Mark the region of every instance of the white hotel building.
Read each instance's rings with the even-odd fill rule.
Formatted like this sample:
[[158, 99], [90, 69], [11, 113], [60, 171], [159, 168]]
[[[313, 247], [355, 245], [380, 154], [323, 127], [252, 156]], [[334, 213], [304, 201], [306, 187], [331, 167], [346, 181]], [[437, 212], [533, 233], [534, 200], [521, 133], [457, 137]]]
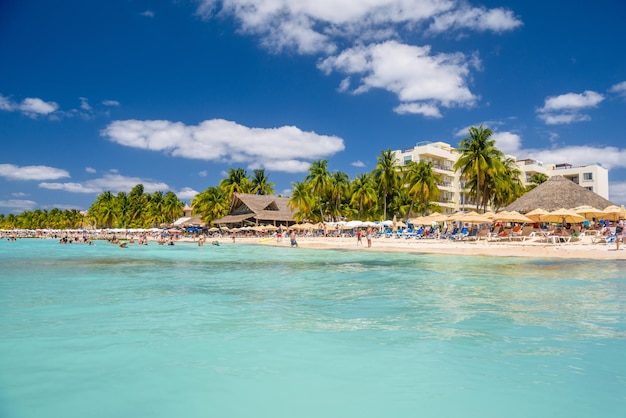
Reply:
[[[471, 209], [474, 205], [466, 202], [466, 193], [463, 193], [464, 185], [459, 173], [455, 172], [453, 167], [459, 156], [452, 145], [442, 142], [419, 142], [415, 147], [393, 151], [397, 165], [404, 166], [410, 161], [426, 161], [432, 163], [434, 172], [441, 179], [438, 185], [440, 192], [438, 204], [443, 208], [445, 213], [450, 213], [460, 210]], [[536, 173], [544, 174], [549, 177], [560, 175], [587, 189], [592, 191], [606, 199], [609, 200], [608, 170], [597, 163], [576, 167], [569, 164], [545, 164], [536, 160], [526, 159], [518, 160], [512, 156], [506, 156], [515, 159], [519, 169], [522, 173], [521, 180], [524, 186], [530, 184], [530, 177]]]

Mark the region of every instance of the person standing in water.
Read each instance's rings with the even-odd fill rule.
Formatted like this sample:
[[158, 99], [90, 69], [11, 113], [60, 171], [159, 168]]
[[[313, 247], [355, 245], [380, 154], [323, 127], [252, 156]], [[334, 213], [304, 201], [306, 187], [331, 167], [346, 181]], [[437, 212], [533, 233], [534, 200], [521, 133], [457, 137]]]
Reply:
[[290, 237], [291, 248], [292, 247], [298, 247], [298, 244], [296, 238], [296, 234], [295, 230], [291, 230]]

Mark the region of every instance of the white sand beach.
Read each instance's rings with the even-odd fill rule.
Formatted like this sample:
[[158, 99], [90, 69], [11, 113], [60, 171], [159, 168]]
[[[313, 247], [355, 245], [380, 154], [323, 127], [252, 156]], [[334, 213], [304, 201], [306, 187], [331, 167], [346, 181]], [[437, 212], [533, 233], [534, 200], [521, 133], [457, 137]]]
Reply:
[[[536, 257], [578, 259], [626, 260], [626, 245], [621, 243], [618, 252], [614, 243], [608, 245], [604, 243], [592, 243], [589, 236], [578, 242], [552, 244], [544, 242], [532, 241], [519, 242], [506, 240], [493, 242], [487, 241], [423, 240], [379, 237], [372, 240], [372, 247], [368, 248], [364, 238], [363, 245], [357, 245], [357, 239], [344, 237], [298, 237], [297, 241], [300, 248], [353, 250], [358, 251], [375, 251], [440, 254], [519, 257]], [[237, 238], [235, 243], [242, 243], [290, 247], [289, 239], [284, 239], [279, 243], [275, 239]], [[223, 243], [231, 240], [222, 240]]]

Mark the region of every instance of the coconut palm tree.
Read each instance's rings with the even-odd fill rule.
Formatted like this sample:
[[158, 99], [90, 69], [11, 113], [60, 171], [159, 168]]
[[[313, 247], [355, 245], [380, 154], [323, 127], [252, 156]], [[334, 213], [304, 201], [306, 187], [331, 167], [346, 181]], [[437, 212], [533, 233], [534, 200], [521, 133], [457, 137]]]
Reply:
[[322, 160], [314, 161], [309, 168], [309, 174], [306, 176], [305, 181], [310, 183], [312, 193], [316, 196], [318, 209], [320, 214], [320, 220], [323, 221], [324, 217], [323, 205], [324, 201], [323, 197], [330, 185], [330, 175], [327, 168], [328, 162], [326, 159]]
[[129, 225], [129, 217], [130, 211], [128, 197], [125, 192], [119, 192], [114, 198], [114, 202], [113, 202], [115, 213], [115, 222], [117, 227], [123, 228], [127, 228]]
[[376, 157], [378, 161], [374, 173], [375, 180], [379, 188], [383, 203], [383, 218], [387, 220], [387, 209], [389, 200], [398, 189], [399, 191], [400, 178], [395, 163], [395, 158], [393, 153], [389, 147], [387, 151], [382, 151], [380, 156]]
[[97, 227], [112, 228], [115, 218], [114, 195], [109, 191], [105, 191], [99, 195], [89, 209], [88, 214], [91, 219], [95, 220]]
[[527, 192], [533, 189], [537, 186], [543, 183], [548, 180], [549, 177], [545, 174], [541, 173], [535, 173], [530, 176], [530, 183], [526, 188], [526, 192]]
[[195, 196], [191, 203], [193, 207], [194, 214], [199, 214], [204, 222], [208, 224], [215, 220], [227, 215], [230, 207], [230, 198], [227, 192], [221, 187], [210, 187]]
[[161, 219], [165, 218], [166, 222], [174, 222], [177, 218], [181, 217], [183, 213], [184, 203], [178, 199], [177, 195], [171, 191], [167, 191], [163, 196], [162, 208], [162, 212]]
[[407, 219], [411, 217], [414, 205], [417, 199], [419, 212], [425, 215], [430, 205], [431, 200], [437, 198], [439, 194], [439, 189], [437, 185], [440, 177], [433, 172], [433, 163], [421, 160], [418, 162], [411, 161], [406, 164], [405, 176], [404, 180], [407, 186], [409, 196], [411, 197], [411, 201], [407, 216]]
[[255, 194], [262, 195], [270, 195], [274, 194], [273, 188], [275, 184], [269, 181], [264, 169], [255, 169], [254, 174], [251, 180], [251, 192]]
[[330, 174], [329, 189], [330, 206], [331, 214], [336, 221], [339, 216], [342, 216], [341, 209], [344, 197], [348, 194], [350, 183], [349, 176], [345, 172], [337, 171]]
[[485, 210], [489, 199], [487, 176], [492, 176], [501, 169], [501, 161], [504, 156], [502, 152], [495, 147], [495, 140], [490, 139], [492, 132], [490, 129], [481, 126], [477, 127], [470, 127], [468, 131], [469, 136], [462, 139], [457, 150], [461, 154], [454, 166], [454, 170], [460, 170], [462, 175], [467, 179], [468, 184], [472, 189], [476, 202], [476, 210], [479, 210], [481, 203]]
[[526, 191], [520, 179], [521, 173], [514, 158], [508, 158], [501, 159], [501, 169], [493, 176], [489, 177], [490, 186], [489, 187], [491, 198], [491, 205], [493, 210], [496, 211], [500, 208], [511, 203], [521, 196]]
[[373, 206], [376, 204], [377, 195], [373, 177], [369, 174], [363, 173], [358, 175], [351, 184], [351, 197], [350, 204], [354, 207], [358, 207], [358, 219], [364, 219], [365, 208]]
[[292, 211], [295, 211], [294, 215], [294, 219], [299, 222], [305, 219], [314, 219], [314, 215], [316, 204], [316, 200], [313, 194], [310, 184], [305, 182], [295, 182], [297, 183], [292, 183], [293, 189], [287, 204]]
[[245, 169], [241, 168], [234, 169], [230, 168], [228, 172], [228, 176], [220, 181], [220, 187], [225, 191], [226, 191], [230, 199], [234, 193], [249, 193], [251, 189], [251, 182]]

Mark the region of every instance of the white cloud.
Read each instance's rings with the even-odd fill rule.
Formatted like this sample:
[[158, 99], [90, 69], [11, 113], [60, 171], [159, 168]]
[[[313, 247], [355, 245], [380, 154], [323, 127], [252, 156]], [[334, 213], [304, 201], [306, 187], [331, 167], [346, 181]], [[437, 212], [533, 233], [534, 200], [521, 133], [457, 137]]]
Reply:
[[25, 98], [19, 106], [19, 110], [20, 110], [25, 114], [29, 116], [34, 117], [38, 115], [47, 115], [55, 111], [59, 108], [58, 104], [54, 102], [46, 102], [41, 99], [37, 98]]
[[496, 146], [497, 148], [507, 155], [515, 155], [519, 151], [521, 144], [521, 137], [517, 134], [510, 132], [494, 132], [491, 137], [491, 139], [495, 140]]
[[96, 169], [95, 169], [91, 167], [86, 167], [85, 170], [88, 173], [93, 174], [97, 172]]
[[152, 18], [155, 16], [155, 12], [151, 10], [147, 10], [139, 14], [142, 16]]
[[362, 168], [366, 166], [365, 163], [359, 160], [358, 160], [351, 163], [351, 166], [356, 167]]
[[473, 8], [463, 5], [459, 8], [433, 17], [434, 22], [430, 25], [429, 30], [438, 33], [450, 31], [450, 30], [469, 29], [481, 32], [488, 31], [501, 32], [515, 29], [522, 25], [522, 21], [515, 17], [513, 13], [509, 10], [501, 8], [492, 9], [480, 8]]
[[199, 192], [193, 189], [188, 187], [185, 187], [179, 191], [175, 193], [179, 199], [184, 200], [190, 200], [194, 198]]
[[113, 193], [129, 191], [138, 184], [143, 184], [145, 192], [150, 193], [157, 191], [162, 191], [171, 189], [166, 183], [135, 177], [129, 177], [114, 173], [108, 173], [100, 178], [88, 180], [82, 183], [72, 182], [61, 183], [45, 182], [40, 183], [39, 187], [52, 190], [60, 190], [72, 193], [86, 193], [97, 194], [106, 191], [110, 191]]
[[617, 204], [622, 205], [622, 204], [626, 205], [626, 182], [614, 182], [609, 184], [609, 196], [611, 201]]
[[106, 100], [102, 101], [102, 104], [106, 106], [118, 106], [120, 105], [119, 101], [113, 100]]
[[70, 177], [69, 172], [65, 170], [57, 168], [45, 166], [22, 166], [22, 167], [11, 164], [0, 164], [0, 177], [4, 177], [13, 180], [53, 180], [63, 178]]
[[602, 94], [589, 90], [580, 94], [576, 93], [567, 93], [562, 95], [549, 97], [545, 99], [544, 106], [537, 110], [538, 117], [548, 125], [563, 124], [568, 124], [576, 122], [587, 121], [591, 119], [589, 115], [582, 113], [583, 110], [597, 107], [605, 98]]
[[418, 113], [432, 117], [440, 117], [437, 105], [446, 107], [459, 106], [471, 106], [477, 98], [468, 89], [466, 80], [469, 74], [468, 61], [464, 54], [431, 54], [430, 46], [420, 47], [402, 44], [392, 40], [384, 43], [350, 48], [335, 56], [328, 57], [319, 63], [318, 67], [326, 73], [336, 71], [351, 75], [361, 75], [360, 83], [352, 92], [356, 94], [362, 93], [374, 88], [380, 88], [395, 93], [402, 103], [395, 110], [400, 113]]
[[56, 103], [51, 101], [47, 102], [39, 98], [26, 98], [19, 103], [11, 100], [11, 99], [0, 94], [0, 110], [9, 111], [19, 111], [28, 116], [34, 118], [41, 115], [49, 115], [57, 111], [60, 106]]
[[89, 105], [88, 100], [87, 98], [81, 97], [79, 99], [81, 103], [80, 106], [81, 109], [88, 111], [92, 110], [92, 107]]
[[[609, 89], [610, 92], [615, 93], [625, 98], [626, 98], [626, 80], [622, 82], [614, 85]], [[1, 102], [0, 104], [0, 109], [1, 107]], [[1, 96], [0, 99], [1, 101]]]
[[521, 25], [521, 21], [515, 17], [510, 10], [499, 8], [495, 9], [473, 8], [460, 1], [448, 0], [222, 0], [201, 0], [198, 9], [198, 14], [206, 18], [228, 14], [234, 16], [240, 25], [243, 32], [260, 36], [262, 45], [277, 51], [288, 48], [303, 54], [318, 53], [332, 53], [343, 40], [359, 42], [375, 39], [380, 40], [397, 38], [403, 29], [413, 30], [431, 22], [430, 32], [437, 32], [464, 29], [500, 32], [513, 29]]
[[437, 118], [441, 118], [442, 115], [438, 107], [432, 104], [405, 103], [398, 106], [393, 110], [399, 114], [420, 114], [426, 117]]
[[588, 146], [566, 146], [553, 149], [525, 149], [518, 152], [525, 155], [522, 159], [527, 157], [541, 161], [545, 163], [569, 163], [576, 166], [598, 163], [609, 170], [613, 169], [626, 167], [626, 148], [621, 149], [616, 147], [610, 146], [603, 147], [599, 146]]
[[0, 207], [12, 209], [12, 212], [19, 213], [26, 211], [31, 211], [37, 206], [36, 202], [29, 200], [13, 199], [8, 200], [0, 200]]
[[29, 196], [29, 194], [22, 192], [15, 192], [11, 194], [12, 196], [17, 197], [24, 197]]
[[0, 110], [8, 111], [12, 111], [15, 110], [15, 104], [8, 98], [0, 94]]
[[204, 177], [208, 176], [208, 172], [207, 170], [203, 170], [198, 173], [198, 174], [200, 177]]
[[[476, 53], [468, 57], [460, 53], [431, 53], [431, 46], [411, 46], [402, 41], [403, 35], [423, 31], [433, 35], [463, 30], [503, 32], [519, 27], [523, 23], [510, 10], [503, 8], [472, 7], [462, 0], [201, 0], [196, 13], [205, 18], [229, 15], [234, 17], [244, 33], [259, 37], [262, 45], [276, 53], [286, 49], [302, 54], [321, 54], [318, 67], [327, 74], [334, 71], [349, 75], [341, 81], [338, 90], [342, 92], [363, 93], [375, 87], [396, 93], [401, 103], [393, 110], [400, 114], [417, 114], [432, 118], [442, 118], [440, 107], [472, 106], [478, 98], [467, 87], [470, 67], [480, 71], [482, 65]], [[350, 75], [361, 76], [352, 90]]]
[[177, 157], [242, 164], [247, 164], [249, 168], [266, 168], [270, 170], [288, 172], [303, 172], [307, 170], [312, 160], [320, 159], [344, 150], [344, 142], [340, 137], [321, 135], [314, 132], [305, 132], [294, 126], [285, 126], [277, 128], [250, 128], [228, 120], [214, 119], [205, 121], [195, 126], [188, 126], [180, 122], [173, 122], [162, 120], [152, 120], [144, 121], [136, 120], [114, 121], [100, 133], [113, 142], [126, 146], [155, 151], [161, 151]]

